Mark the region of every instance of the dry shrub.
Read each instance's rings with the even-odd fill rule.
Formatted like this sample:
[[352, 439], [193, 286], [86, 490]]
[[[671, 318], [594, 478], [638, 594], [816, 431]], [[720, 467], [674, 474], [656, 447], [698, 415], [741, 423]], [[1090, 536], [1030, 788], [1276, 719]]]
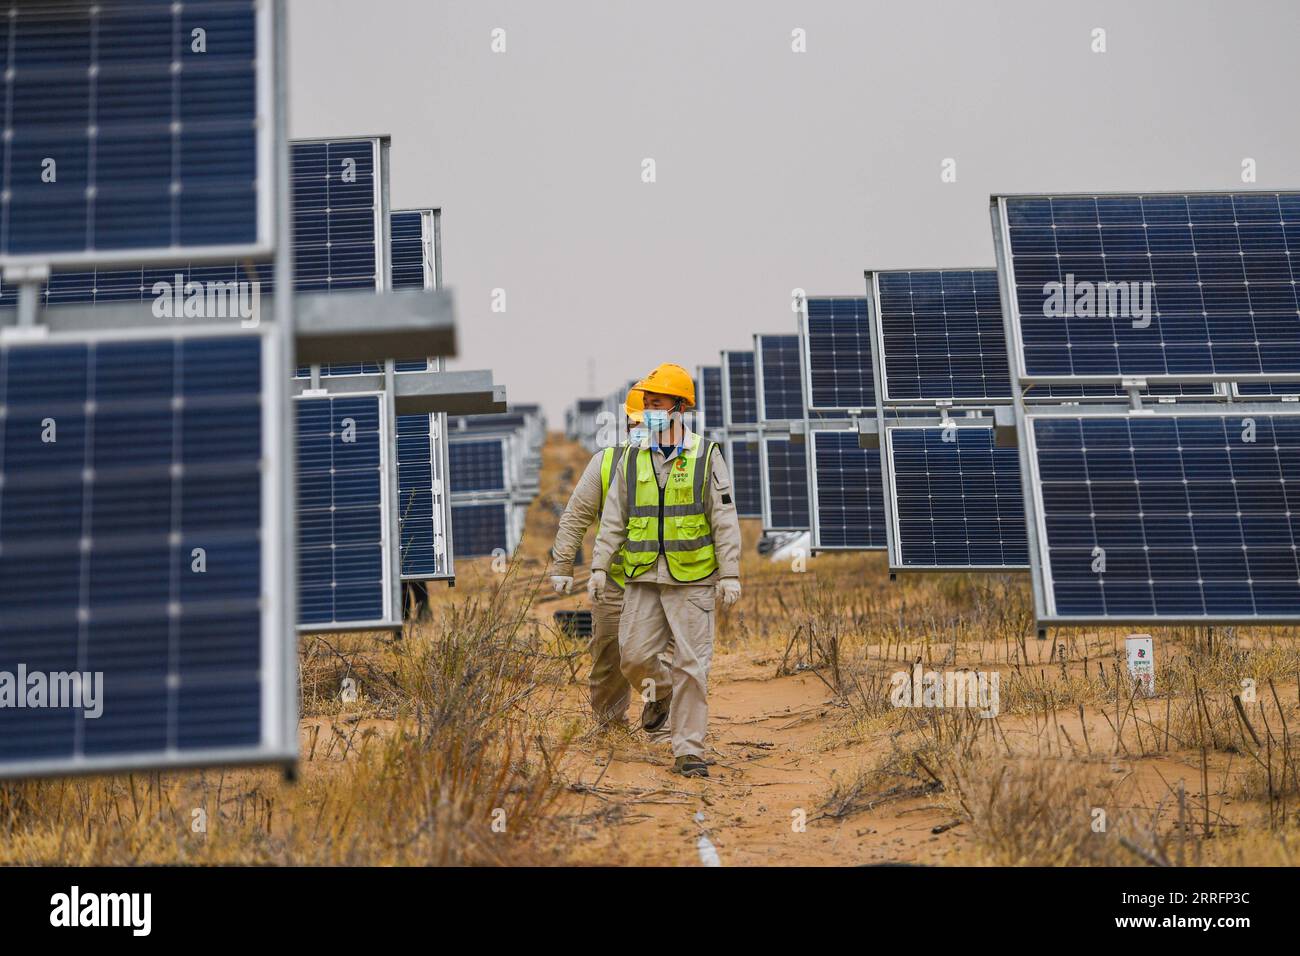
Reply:
[[[1111, 773], [1106, 767], [1095, 764], [1030, 758], [1010, 759], [1001, 758], [966, 762], [954, 766], [955, 772], [948, 780], [955, 800], [967, 821], [976, 862], [993, 865], [1074, 866], [1144, 864], [1143, 854], [1155, 856], [1149, 848], [1151, 837], [1124, 808], [1132, 803], [1130, 776]], [[1105, 814], [1105, 831], [1094, 831], [1099, 811]]]

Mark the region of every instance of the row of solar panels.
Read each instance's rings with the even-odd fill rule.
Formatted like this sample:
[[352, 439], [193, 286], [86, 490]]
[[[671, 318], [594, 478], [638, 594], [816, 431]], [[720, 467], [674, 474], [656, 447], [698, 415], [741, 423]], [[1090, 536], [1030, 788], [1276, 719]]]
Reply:
[[[395, 415], [397, 473], [393, 477], [384, 457], [365, 462], [384, 481], [397, 483], [397, 523], [399, 528], [401, 579], [426, 581], [454, 578], [454, 555], [469, 558], [514, 552], [522, 534], [523, 513], [537, 489], [544, 421], [537, 406], [518, 406], [505, 413], [473, 416]], [[394, 213], [389, 238], [374, 233], [374, 248], [362, 250], [359, 240], [370, 236], [360, 212], [363, 192], [380, 209], [386, 202], [387, 140], [375, 137], [370, 154], [354, 163], [355, 144], [328, 143], [325, 171], [332, 181], [341, 167], [351, 172], [349, 184], [295, 193], [295, 234], [306, 233], [309, 265], [327, 264], [325, 273], [313, 272], [310, 288], [320, 291], [354, 286], [365, 278], [383, 290], [382, 270], [375, 265], [388, 262], [393, 289], [440, 280], [440, 224], [436, 209], [425, 214], [422, 224]], [[322, 498], [341, 534], [320, 537], [319, 546], [329, 552], [318, 565], [331, 571], [316, 582], [322, 596], [334, 596], [334, 607], [321, 606], [315, 618], [303, 615], [304, 624], [355, 625], [359, 615], [355, 604], [341, 608], [337, 598], [343, 583], [360, 579], [375, 593], [373, 583], [383, 584], [384, 563], [375, 559], [374, 547], [388, 549], [381, 530], [392, 523], [376, 515], [386, 507], [381, 486], [377, 502], [369, 485], [355, 503], [370, 512], [370, 535], [361, 542], [369, 554], [346, 554], [338, 500]], [[326, 393], [344, 376], [383, 375], [379, 365], [334, 363], [318, 369]], [[307, 150], [299, 163], [299, 144], [294, 144], [295, 185], [315, 182], [315, 154]], [[440, 360], [411, 360], [394, 362], [395, 376], [441, 371]], [[378, 392], [365, 400], [382, 403], [386, 396]], [[332, 265], [336, 257], [341, 265], [336, 276]], [[345, 532], [354, 537], [358, 530], [350, 525]], [[312, 370], [303, 368], [298, 376], [309, 377]], [[424, 258], [416, 258], [417, 242]]]
[[451, 419], [449, 447], [452, 477], [451, 511], [458, 556], [471, 557], [513, 554], [523, 536], [525, 512], [539, 490], [542, 448], [546, 430], [545, 420], [538, 405], [520, 405], [501, 415], [462, 416]]
[[795, 334], [756, 334], [752, 350], [722, 352], [720, 365], [697, 368], [698, 428], [725, 444], [740, 510], [771, 531], [808, 531], [814, 551], [886, 549], [891, 570], [1032, 570], [1039, 624], [1293, 621], [1300, 618], [1300, 508], [1300, 390], [1300, 193], [1233, 193], [994, 197], [991, 208], [998, 268], [868, 271], [863, 296], [806, 297]]
[[[294, 631], [400, 626], [402, 581], [452, 578], [453, 525], [462, 525], [468, 555], [511, 546], [508, 531], [486, 534], [452, 508], [452, 490], [480, 480], [472, 467], [459, 476], [450, 461], [451, 440], [503, 434], [502, 476], [517, 501], [535, 485], [543, 424], [537, 411], [461, 418], [426, 410], [506, 407], [489, 373], [443, 373], [439, 355], [454, 353], [454, 327], [441, 285], [438, 210], [390, 211], [386, 137], [287, 142], [283, 134], [282, 3], [193, 0], [184, 4], [17, 4], [5, 22], [6, 154], [0, 202], [0, 460], [0, 677], [25, 685], [0, 708], [0, 770], [2, 774], [236, 760], [289, 760], [297, 749]], [[26, 675], [104, 675], [103, 714], [87, 714], [64, 701], [27, 701]], [[293, 367], [295, 346], [303, 363], [328, 353], [331, 363]], [[296, 511], [297, 540], [288, 535], [288, 510]], [[208, 45], [190, 45], [197, 23]]]
[[611, 423], [619, 420], [616, 411], [612, 412], [613, 400], [605, 398], [579, 398], [566, 410], [565, 432], [567, 437], [593, 452], [602, 447], [603, 432]]
[[[295, 402], [298, 446], [299, 620], [303, 628], [396, 625], [401, 608], [396, 581], [453, 579], [452, 535], [456, 516], [448, 490], [480, 491], [482, 479], [472, 459], [463, 461], [449, 452], [447, 415], [397, 415], [385, 392], [382, 367], [374, 362], [320, 366], [318, 388], [303, 387]], [[351, 140], [297, 142], [291, 145], [295, 287], [298, 291], [434, 288], [440, 283], [440, 229], [437, 209], [395, 211], [387, 216], [387, 139], [371, 137]], [[46, 305], [69, 305], [156, 301], [160, 282], [172, 284], [181, 296], [191, 283], [232, 282], [252, 275], [262, 296], [275, 288], [270, 264], [233, 263], [229, 266], [119, 267], [53, 273], [42, 295]], [[462, 511], [467, 557], [513, 547], [518, 534], [485, 531], [476, 511]], [[500, 488], [520, 486], [521, 456], [497, 451]], [[417, 359], [393, 363], [397, 375], [440, 370], [440, 360]], [[332, 394], [343, 376], [377, 376], [371, 387]], [[0, 308], [16, 306], [16, 290], [0, 291]], [[471, 416], [458, 422], [459, 435], [479, 427]], [[165, 366], [144, 365], [141, 376], [164, 375]], [[312, 371], [304, 366], [297, 377], [307, 379]], [[517, 441], [509, 435], [495, 440], [502, 444]], [[499, 421], [482, 426], [500, 431]]]
[[[3, 43], [6, 161], [0, 173], [0, 304], [14, 311], [0, 317], [0, 773], [5, 775], [249, 760], [291, 761], [297, 750], [293, 541], [287, 536], [295, 476], [306, 494], [322, 475], [343, 506], [338, 527], [305, 509], [299, 525], [309, 542], [323, 532], [339, 540], [351, 497], [378, 494], [363, 461], [380, 453], [378, 404], [299, 403], [301, 475], [292, 472], [290, 373], [297, 315], [283, 295], [272, 321], [259, 321], [260, 291], [234, 282], [271, 280], [268, 267], [246, 264], [278, 256], [287, 265], [288, 225], [280, 211], [287, 183], [281, 62], [283, 3], [193, 1], [182, 4], [16, 3], [6, 12]], [[220, 283], [249, 314], [211, 311], [200, 283]], [[301, 276], [311, 275], [306, 235], [298, 234]], [[322, 452], [351, 483], [316, 465]], [[337, 426], [351, 437], [339, 447], [327, 438]], [[358, 540], [372, 532], [361, 519]]]

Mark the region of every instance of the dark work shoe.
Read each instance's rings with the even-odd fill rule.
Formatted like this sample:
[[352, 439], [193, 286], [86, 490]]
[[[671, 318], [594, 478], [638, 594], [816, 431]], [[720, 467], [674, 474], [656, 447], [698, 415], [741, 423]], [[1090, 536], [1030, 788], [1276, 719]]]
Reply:
[[703, 757], [684, 755], [676, 757], [672, 772], [687, 777], [708, 777], [709, 773]]
[[661, 729], [667, 721], [669, 715], [671, 700], [671, 694], [662, 700], [649, 701], [645, 704], [641, 717], [641, 725], [643, 730], [649, 733], [653, 733]]

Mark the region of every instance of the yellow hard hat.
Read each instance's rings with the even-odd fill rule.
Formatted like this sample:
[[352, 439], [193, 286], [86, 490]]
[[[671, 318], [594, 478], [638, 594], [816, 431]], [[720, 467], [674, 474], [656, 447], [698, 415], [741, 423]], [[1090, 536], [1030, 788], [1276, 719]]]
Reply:
[[682, 400], [682, 404], [685, 409], [695, 408], [695, 387], [690, 374], [681, 366], [670, 363], [663, 363], [655, 368], [649, 375], [637, 382], [633, 387], [633, 391], [657, 393], [676, 397]]
[[627, 395], [624, 406], [624, 410], [627, 417], [631, 422], [639, 424], [643, 418], [643, 411], [644, 405], [642, 392], [634, 388], [627, 393]]

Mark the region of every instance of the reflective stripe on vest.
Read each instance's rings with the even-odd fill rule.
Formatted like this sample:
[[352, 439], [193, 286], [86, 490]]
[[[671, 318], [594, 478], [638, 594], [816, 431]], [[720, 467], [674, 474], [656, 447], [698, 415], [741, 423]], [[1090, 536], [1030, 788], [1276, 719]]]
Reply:
[[[626, 446], [612, 447], [606, 448], [603, 453], [600, 476], [601, 480], [601, 495], [597, 513], [597, 527], [603, 513], [605, 502], [608, 496], [616, 458], [626, 451]], [[622, 587], [626, 584], [626, 577], [623, 570], [622, 550], [612, 556], [608, 573], [610, 578]]]
[[625, 479], [627, 486], [628, 534], [622, 561], [628, 577], [635, 578], [654, 565], [663, 553], [673, 579], [685, 583], [703, 580], [717, 569], [712, 530], [704, 503], [705, 483], [711, 473], [711, 460], [716, 444], [693, 434], [690, 445], [674, 458], [664, 485], [660, 487], [650, 448], [626, 455]]

